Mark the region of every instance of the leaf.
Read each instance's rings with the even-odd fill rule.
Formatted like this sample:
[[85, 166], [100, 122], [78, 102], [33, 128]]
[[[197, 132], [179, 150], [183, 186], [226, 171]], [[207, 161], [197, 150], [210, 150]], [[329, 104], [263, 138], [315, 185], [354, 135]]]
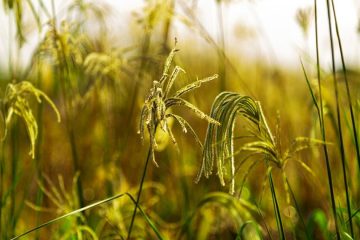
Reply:
[[[119, 194], [94, 203], [70, 212], [58, 217], [53, 219], [25, 232], [11, 239], [11, 240], [15, 240], [25, 236], [32, 232], [36, 231], [37, 230], [48, 226], [49, 225], [64, 219], [70, 216], [73, 216], [92, 208], [96, 207], [103, 204], [107, 203], [124, 196], [128, 196], [134, 204], [136, 202], [135, 201], [133, 197], [128, 193], [122, 193], [124, 194]], [[152, 220], [151, 220], [140, 206], [138, 206], [139, 209], [144, 218], [159, 239], [163, 239], [163, 238], [159, 231], [156, 227]]]

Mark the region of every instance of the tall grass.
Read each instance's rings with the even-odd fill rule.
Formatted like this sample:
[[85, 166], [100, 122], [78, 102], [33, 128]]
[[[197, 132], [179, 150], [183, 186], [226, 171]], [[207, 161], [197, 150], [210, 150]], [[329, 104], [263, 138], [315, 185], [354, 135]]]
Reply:
[[[333, 0], [326, 0], [326, 8], [331, 56], [330, 79], [326, 77], [326, 70], [320, 67], [318, 1], [314, 0], [316, 75], [308, 74], [311, 65], [301, 63], [302, 74], [294, 73], [289, 69], [276, 70], [261, 63], [250, 63], [237, 64], [229, 40], [224, 19], [229, 1], [214, 1], [215, 22], [219, 31], [215, 38], [204, 26], [196, 9], [197, 1], [187, 2], [182, 0], [148, 1], [141, 10], [136, 11], [132, 27], [140, 29], [127, 46], [118, 46], [117, 39], [106, 25], [112, 15], [94, 1], [72, 1], [57, 10], [54, 2], [16, 1], [5, 0], [1, 5], [9, 16], [9, 40], [14, 34], [16, 41], [9, 44], [8, 75], [0, 75], [1, 99], [0, 118], [3, 122], [4, 136], [0, 145], [0, 238], [9, 239], [29, 238], [100, 239], [330, 239], [357, 239], [359, 232], [359, 217], [355, 194], [359, 179], [353, 177], [353, 162], [356, 158], [360, 170], [360, 153], [356, 103], [360, 99], [351, 90], [353, 83], [348, 75], [340, 29]], [[180, 53], [175, 39], [175, 48], [169, 49], [169, 40], [174, 38], [178, 24], [187, 27], [207, 49], [213, 49], [212, 55], [207, 52], [195, 56], [193, 47], [180, 37], [182, 44]], [[29, 34], [25, 24], [29, 11], [38, 36], [38, 44], [24, 71], [19, 64], [20, 54]], [[342, 92], [335, 57], [338, 48], [346, 91]], [[304, 16], [297, 16], [306, 37], [311, 24], [306, 12]], [[44, 105], [34, 106], [43, 100], [53, 109], [58, 120], [63, 116], [64, 124], [59, 126]], [[99, 32], [87, 29], [89, 22], [100, 25]], [[190, 133], [193, 139], [181, 138], [179, 133]], [[321, 139], [307, 137], [314, 130]], [[281, 119], [273, 117], [278, 110], [282, 111]], [[298, 80], [305, 77], [307, 87]], [[79, 22], [73, 22], [75, 16], [81, 16]], [[211, 84], [217, 78], [219, 88]], [[196, 184], [191, 182], [197, 171]], [[28, 179], [37, 179], [37, 184], [31, 183]], [[317, 152], [317, 147], [322, 147], [322, 153]], [[228, 193], [222, 191], [224, 186], [228, 188]], [[135, 124], [140, 132], [136, 136]], [[254, 85], [259, 92], [253, 93]], [[233, 92], [223, 91], [230, 87]], [[311, 107], [305, 106], [304, 98]], [[214, 172], [218, 179], [212, 178]]]
[[159, 81], [154, 80], [153, 85], [148, 94], [141, 112], [140, 127], [139, 133], [144, 140], [144, 129], [146, 126], [150, 140], [150, 144], [148, 153], [143, 170], [136, 202], [129, 229], [127, 238], [130, 239], [133, 225], [135, 219], [137, 208], [139, 203], [143, 185], [150, 158], [152, 159], [155, 165], [158, 166], [156, 161], [154, 152], [157, 147], [155, 136], [156, 132], [159, 127], [170, 136], [173, 143], [177, 145], [177, 143], [170, 127], [169, 127], [167, 122], [169, 118], [173, 118], [181, 127], [185, 134], [188, 130], [194, 136], [196, 141], [202, 146], [197, 135], [188, 122], [178, 115], [171, 113], [166, 113], [172, 106], [183, 106], [192, 111], [199, 117], [215, 124], [220, 124], [208, 116], [196, 107], [181, 97], [183, 95], [201, 86], [201, 84], [217, 78], [217, 75], [196, 81], [178, 90], [172, 95], [170, 95], [170, 91], [176, 79], [181, 72], [185, 73], [185, 71], [178, 66], [175, 66], [171, 74], [170, 73], [171, 65], [178, 49], [173, 48], [166, 60], [162, 76]]

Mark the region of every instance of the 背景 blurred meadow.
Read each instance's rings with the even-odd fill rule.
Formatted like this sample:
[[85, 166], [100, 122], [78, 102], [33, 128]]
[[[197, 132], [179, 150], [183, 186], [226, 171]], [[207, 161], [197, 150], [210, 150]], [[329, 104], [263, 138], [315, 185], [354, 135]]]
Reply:
[[[241, 1], [149, 0], [130, 5], [125, 1], [69, 0], [2, 0], [1, 5], [1, 36], [2, 50], [0, 72], [1, 137], [0, 148], [0, 239], [358, 239], [360, 235], [360, 144], [360, 71], [356, 61], [348, 62], [345, 53], [359, 50], [359, 37], [355, 46], [342, 40], [343, 25], [337, 23], [347, 15], [337, 14], [337, 6], [343, 2], [331, 0], [314, 1], [283, 21], [295, 21], [300, 37], [292, 65], [281, 60], [281, 48], [266, 49], [274, 55], [270, 57], [255, 53], [262, 51], [257, 38], [266, 32], [243, 23], [227, 26], [227, 11], [236, 5], [241, 10], [241, 4], [255, 5], [265, 0]], [[200, 17], [211, 10], [211, 25]], [[360, 34], [360, 26], [349, 30]], [[326, 33], [326, 39], [319, 38], [320, 33]], [[287, 6], [279, 4], [268, 10]]]

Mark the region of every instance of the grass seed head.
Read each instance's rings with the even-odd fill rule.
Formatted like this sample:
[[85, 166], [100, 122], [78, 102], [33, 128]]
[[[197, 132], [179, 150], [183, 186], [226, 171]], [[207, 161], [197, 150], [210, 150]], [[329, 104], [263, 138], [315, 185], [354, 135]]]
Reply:
[[159, 124], [163, 131], [169, 135], [173, 143], [176, 144], [176, 140], [168, 123], [170, 117], [177, 122], [185, 133], [189, 130], [194, 137], [196, 141], [202, 145], [196, 133], [185, 119], [175, 114], [169, 112], [170, 108], [174, 106], [184, 106], [194, 112], [200, 118], [214, 124], [219, 124], [217, 121], [210, 117], [188, 101], [184, 100], [181, 96], [201, 86], [202, 83], [208, 82], [217, 78], [217, 74], [207, 78], [196, 81], [182, 88], [171, 95], [171, 90], [174, 83], [180, 73], [187, 73], [181, 67], [175, 66], [171, 74], [169, 74], [174, 57], [178, 49], [173, 48], [166, 60], [162, 76], [159, 81], [154, 80], [151, 88], [145, 101], [141, 111], [140, 124], [139, 132], [142, 140], [144, 139], [145, 129], [146, 128], [150, 137], [150, 147], [152, 150], [153, 162], [157, 165], [154, 155], [154, 151], [157, 145], [155, 136], [156, 130]]

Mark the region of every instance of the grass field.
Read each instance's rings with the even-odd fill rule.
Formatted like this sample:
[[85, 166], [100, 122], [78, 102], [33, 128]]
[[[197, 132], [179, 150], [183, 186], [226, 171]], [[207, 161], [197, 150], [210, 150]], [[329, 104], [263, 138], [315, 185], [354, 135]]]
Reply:
[[[114, 2], [71, 0], [62, 3], [52, 0], [3, 0], [0, 6], [9, 26], [0, 35], [8, 44], [0, 69], [1, 140], [0, 144], [0, 239], [330, 239], [360, 239], [360, 144], [360, 70], [356, 64], [348, 64], [344, 52], [356, 47], [343, 43], [340, 26], [336, 6], [341, 1], [325, 0], [320, 5], [317, 0], [309, 8], [299, 9], [294, 17], [306, 43], [299, 53], [299, 63], [294, 67], [278, 61], [273, 63], [241, 52], [224, 25], [224, 6], [232, 7], [233, 1], [214, 0], [217, 34], [210, 33], [198, 16], [197, 1], [173, 0], [147, 0], [128, 18], [109, 18]], [[327, 42], [329, 57], [318, 50], [325, 44], [319, 41], [319, 11], [326, 13]], [[249, 28], [237, 30], [239, 41], [246, 38], [250, 48], [258, 47], [253, 33], [261, 30]], [[123, 21], [130, 31], [114, 30], [114, 21]], [[193, 37], [186, 39], [177, 28], [180, 24]], [[309, 34], [314, 35], [314, 40], [309, 41]]]

